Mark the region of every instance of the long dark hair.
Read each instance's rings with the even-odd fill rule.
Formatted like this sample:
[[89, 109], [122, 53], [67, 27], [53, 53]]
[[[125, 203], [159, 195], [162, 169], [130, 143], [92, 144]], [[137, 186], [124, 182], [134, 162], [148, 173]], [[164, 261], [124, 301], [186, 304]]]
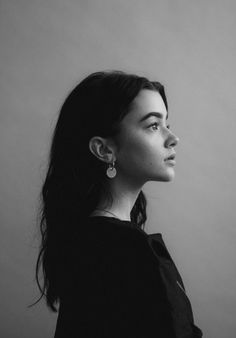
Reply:
[[[58, 271], [60, 270], [61, 254], [68, 255], [66, 240], [73, 236], [78, 231], [79, 225], [83, 226], [83, 220], [96, 208], [102, 192], [112, 203], [112, 197], [107, 189], [105, 173], [108, 165], [94, 156], [89, 149], [89, 140], [96, 135], [103, 137], [113, 137], [119, 134], [121, 120], [128, 114], [133, 100], [137, 96], [141, 89], [147, 89], [158, 91], [162, 97], [167, 109], [168, 109], [164, 88], [159, 82], [149, 81], [147, 78], [119, 71], [106, 71], [92, 73], [76, 86], [68, 96], [63, 104], [54, 130], [48, 162], [47, 174], [40, 195], [40, 204], [39, 211], [41, 242], [36, 265], [36, 279], [41, 295], [37, 302], [44, 296], [46, 297], [46, 304], [53, 312], [57, 312], [55, 305], [61, 300], [58, 285]], [[131, 219], [137, 226], [144, 229], [146, 220], [146, 206], [147, 202], [144, 194], [141, 190], [130, 213]], [[43, 274], [43, 287], [39, 282], [39, 274], [41, 266]]]

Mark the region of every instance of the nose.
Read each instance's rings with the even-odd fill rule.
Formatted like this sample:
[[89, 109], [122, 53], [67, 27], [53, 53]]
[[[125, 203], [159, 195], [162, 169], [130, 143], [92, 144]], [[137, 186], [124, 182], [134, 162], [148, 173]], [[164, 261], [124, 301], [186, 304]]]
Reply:
[[169, 147], [173, 147], [177, 145], [178, 144], [180, 140], [179, 137], [178, 138], [175, 134], [171, 133], [166, 141], [166, 145], [169, 149]]

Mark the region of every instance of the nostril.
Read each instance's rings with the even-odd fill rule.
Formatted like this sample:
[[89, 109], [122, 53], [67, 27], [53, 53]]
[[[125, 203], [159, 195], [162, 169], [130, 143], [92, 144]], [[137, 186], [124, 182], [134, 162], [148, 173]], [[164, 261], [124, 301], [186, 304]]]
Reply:
[[177, 145], [178, 141], [179, 140], [174, 139], [176, 140], [174, 140], [168, 145], [172, 147]]
[[176, 136], [171, 144], [173, 145], [177, 145], [178, 144], [180, 140], [179, 137]]

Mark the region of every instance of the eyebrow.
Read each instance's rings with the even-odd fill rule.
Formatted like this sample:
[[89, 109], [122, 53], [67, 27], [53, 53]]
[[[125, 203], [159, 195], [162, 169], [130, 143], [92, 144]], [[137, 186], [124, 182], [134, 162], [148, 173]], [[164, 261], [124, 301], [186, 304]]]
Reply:
[[[142, 117], [139, 121], [140, 122], [142, 122], [152, 116], [156, 116], [155, 117], [163, 119], [163, 114], [159, 112], [149, 112], [149, 113]], [[168, 119], [168, 111], [167, 113], [166, 120]]]

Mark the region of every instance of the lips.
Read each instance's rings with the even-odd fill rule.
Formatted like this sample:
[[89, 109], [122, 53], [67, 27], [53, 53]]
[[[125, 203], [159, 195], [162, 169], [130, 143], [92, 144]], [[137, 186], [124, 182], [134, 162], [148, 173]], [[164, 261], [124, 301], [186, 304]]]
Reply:
[[170, 160], [174, 160], [176, 156], [176, 153], [172, 153], [170, 156], [165, 159], [165, 161]]

